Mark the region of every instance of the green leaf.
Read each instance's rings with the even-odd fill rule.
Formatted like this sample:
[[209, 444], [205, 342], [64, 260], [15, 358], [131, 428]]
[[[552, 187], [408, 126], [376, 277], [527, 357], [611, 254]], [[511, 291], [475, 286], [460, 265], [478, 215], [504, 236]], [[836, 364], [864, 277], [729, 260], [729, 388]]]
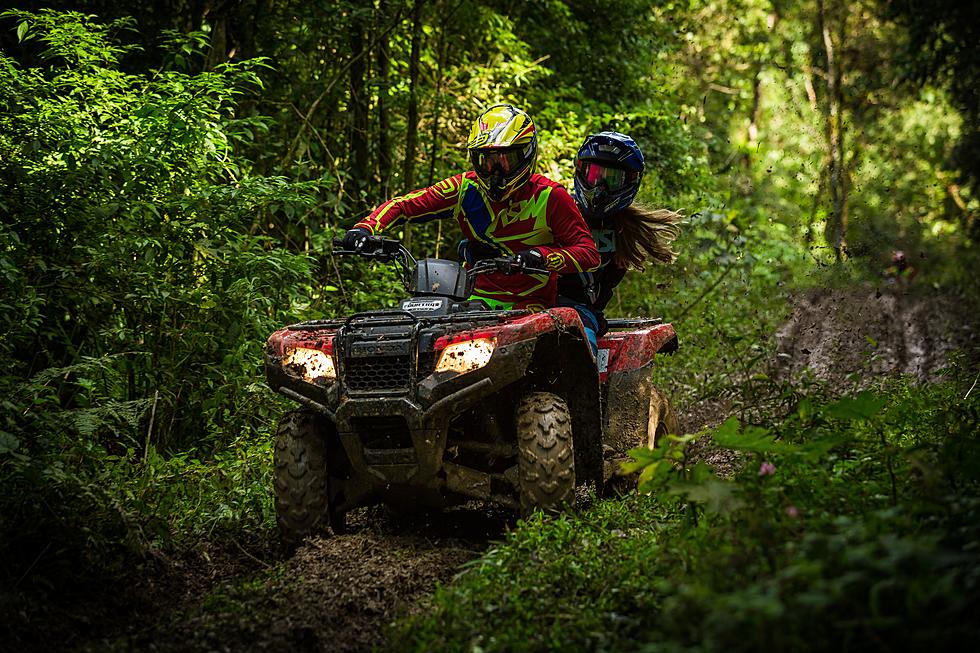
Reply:
[[17, 34], [18, 42], [22, 42], [28, 30], [28, 24], [25, 20], [25, 22], [21, 22], [18, 26], [17, 30]]
[[12, 434], [4, 431], [0, 431], [0, 454], [6, 454], [17, 450], [20, 445], [20, 440]]
[[713, 436], [714, 442], [721, 446], [735, 450], [757, 453], [793, 453], [798, 451], [798, 447], [789, 443], [775, 440], [775, 436], [766, 428], [754, 426], [747, 426], [740, 433], [738, 420], [731, 416], [718, 430]]
[[743, 501], [735, 495], [736, 485], [731, 482], [722, 480], [715, 477], [712, 477], [700, 483], [684, 482], [675, 482], [670, 484], [668, 491], [671, 494], [685, 497], [689, 500], [703, 504], [708, 511], [723, 514], [728, 514], [743, 506]]
[[846, 397], [825, 408], [826, 414], [831, 417], [843, 420], [853, 420], [870, 419], [879, 413], [886, 403], [886, 401], [870, 391], [866, 391], [853, 398]]

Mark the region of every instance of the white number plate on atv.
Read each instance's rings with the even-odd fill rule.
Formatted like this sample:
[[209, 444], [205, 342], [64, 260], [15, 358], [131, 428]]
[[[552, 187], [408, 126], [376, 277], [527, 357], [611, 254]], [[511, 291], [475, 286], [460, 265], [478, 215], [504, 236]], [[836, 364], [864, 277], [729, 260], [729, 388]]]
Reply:
[[609, 349], [599, 349], [597, 353], [597, 365], [599, 373], [603, 373], [607, 372], [609, 359]]
[[440, 300], [413, 300], [404, 303], [401, 309], [408, 311], [418, 311], [425, 312], [438, 310], [443, 306], [443, 302]]

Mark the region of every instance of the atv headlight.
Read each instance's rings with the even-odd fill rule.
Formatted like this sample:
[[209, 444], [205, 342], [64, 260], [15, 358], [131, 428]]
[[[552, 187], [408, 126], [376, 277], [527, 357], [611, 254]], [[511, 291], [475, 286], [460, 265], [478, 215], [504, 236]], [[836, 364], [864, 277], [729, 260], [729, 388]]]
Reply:
[[331, 355], [319, 350], [306, 348], [296, 348], [287, 351], [282, 363], [284, 368], [297, 367], [301, 369], [304, 380], [312, 383], [322, 379], [332, 382], [336, 377], [336, 371]]
[[480, 338], [476, 339], [463, 341], [448, 345], [441, 353], [434, 372], [454, 371], [461, 374], [481, 368], [489, 362], [495, 348], [495, 338]]

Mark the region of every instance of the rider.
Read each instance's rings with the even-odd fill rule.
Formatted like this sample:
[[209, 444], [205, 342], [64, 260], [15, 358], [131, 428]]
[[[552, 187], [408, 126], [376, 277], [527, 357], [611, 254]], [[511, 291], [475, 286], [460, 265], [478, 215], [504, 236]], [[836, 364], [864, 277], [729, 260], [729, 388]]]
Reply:
[[344, 235], [345, 248], [361, 250], [369, 237], [405, 221], [424, 221], [454, 216], [470, 245], [467, 264], [483, 258], [514, 256], [517, 267], [544, 269], [550, 272], [506, 275], [498, 273], [480, 275], [476, 281], [473, 298], [482, 300], [492, 308], [526, 308], [540, 311], [556, 304], [557, 273], [579, 273], [594, 270], [600, 261], [596, 246], [574, 201], [561, 185], [533, 172], [536, 157], [537, 133], [531, 118], [524, 112], [508, 104], [498, 104], [484, 111], [473, 125], [467, 144], [473, 170], [455, 175], [432, 186], [386, 201]]
[[632, 138], [619, 132], [606, 131], [588, 136], [578, 152], [575, 163], [574, 197], [591, 231], [601, 257], [598, 271], [562, 275], [559, 279], [559, 305], [574, 307], [581, 317], [594, 352], [597, 350], [596, 339], [608, 330], [603, 311], [610, 300], [614, 289], [623, 279], [628, 269], [642, 269], [647, 257], [658, 263], [669, 264], [677, 257], [669, 244], [679, 236], [680, 213], [668, 210], [653, 210], [633, 204], [645, 169], [644, 157], [639, 147]]
[[891, 265], [885, 271], [885, 275], [890, 281], [908, 284], [913, 280], [917, 272], [915, 268], [910, 265], [904, 251], [897, 250], [892, 253]]

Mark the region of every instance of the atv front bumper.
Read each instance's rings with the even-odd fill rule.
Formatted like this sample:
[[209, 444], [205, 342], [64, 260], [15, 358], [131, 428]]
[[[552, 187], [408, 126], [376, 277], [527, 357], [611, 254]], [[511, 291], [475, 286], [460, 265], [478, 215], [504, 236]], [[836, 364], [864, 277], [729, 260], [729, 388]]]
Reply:
[[479, 405], [501, 401], [501, 392], [524, 377], [534, 351], [534, 342], [528, 340], [497, 347], [488, 363], [482, 368], [461, 374], [450, 372], [434, 372], [424, 376], [406, 390], [364, 393], [351, 392], [341, 380], [321, 386], [307, 381], [282, 366], [282, 358], [267, 350], [265, 365], [269, 385], [280, 393], [327, 417], [334, 424], [350, 464], [352, 474], [377, 490], [391, 491], [399, 486], [425, 487], [438, 491], [444, 489], [479, 498], [490, 498], [490, 479], [480, 473], [444, 461], [451, 419]]

